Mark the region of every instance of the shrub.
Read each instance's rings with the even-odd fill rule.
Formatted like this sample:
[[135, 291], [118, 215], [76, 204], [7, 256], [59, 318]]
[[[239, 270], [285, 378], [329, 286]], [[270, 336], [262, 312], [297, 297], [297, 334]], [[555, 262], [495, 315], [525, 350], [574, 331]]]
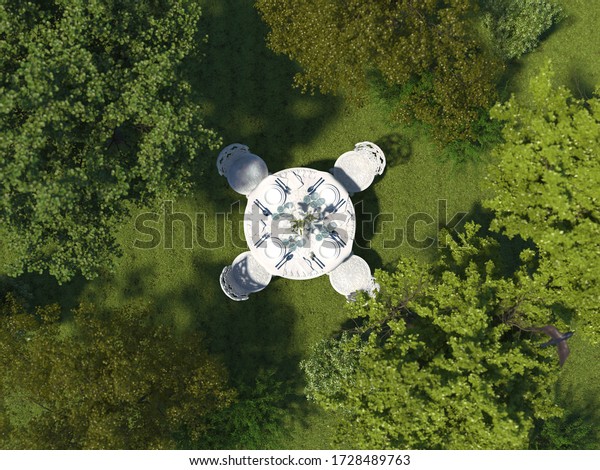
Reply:
[[524, 54], [534, 49], [538, 44], [541, 36], [554, 24], [561, 20], [563, 16], [562, 8], [554, 0], [483, 0], [484, 23], [490, 31], [501, 55], [508, 59], [518, 58]]
[[598, 443], [598, 435], [596, 427], [589, 417], [584, 416], [577, 413], [573, 413], [563, 418], [556, 418], [545, 421], [541, 427], [539, 434], [535, 437], [534, 442], [535, 447], [539, 449], [566, 450], [586, 450], [597, 449]]
[[325, 339], [314, 345], [309, 358], [300, 363], [300, 367], [304, 371], [307, 382], [305, 392], [308, 399], [314, 401], [318, 401], [320, 396], [337, 396], [342, 393], [343, 385], [353, 373], [358, 363], [358, 350], [353, 345], [358, 344], [345, 334], [339, 339]]
[[201, 442], [192, 443], [192, 446], [199, 446], [211, 449], [261, 449], [274, 448], [285, 439], [283, 421], [286, 417], [285, 402], [291, 393], [287, 384], [278, 380], [273, 370], [260, 370], [253, 385], [241, 384], [237, 386], [238, 398], [234, 404], [212, 416], [211, 422], [212, 428], [219, 431], [205, 437]]

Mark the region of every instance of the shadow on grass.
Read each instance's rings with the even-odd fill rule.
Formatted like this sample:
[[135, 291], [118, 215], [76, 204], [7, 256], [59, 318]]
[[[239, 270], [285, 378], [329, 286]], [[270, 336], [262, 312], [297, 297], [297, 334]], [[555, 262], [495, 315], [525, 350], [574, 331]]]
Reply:
[[[379, 201], [372, 187], [354, 195], [352, 199], [354, 204], [356, 217], [356, 232], [353, 252], [357, 255], [365, 259], [373, 271], [384, 266], [381, 256], [372, 248], [371, 242], [375, 235], [383, 233], [383, 224], [385, 221], [380, 212], [381, 210]], [[374, 183], [376, 185], [377, 179]]]
[[59, 284], [54, 277], [46, 273], [42, 274], [27, 273], [15, 278], [0, 276], [0, 293], [6, 291], [10, 291], [16, 294], [24, 303], [28, 310], [33, 311], [34, 307], [39, 306], [44, 306], [52, 304], [59, 304], [65, 317], [70, 316], [70, 311], [78, 306], [80, 302], [80, 296], [87, 282], [83, 277], [79, 276], [68, 282], [63, 284]]
[[340, 99], [317, 94], [309, 95], [292, 88], [293, 77], [299, 70], [287, 57], [275, 54], [266, 47], [268, 29], [253, 6], [253, 1], [222, 0], [204, 2], [200, 35], [208, 34], [208, 43], [202, 47], [202, 54], [189, 59], [185, 70], [194, 90], [195, 98], [206, 109], [206, 125], [215, 130], [223, 137], [225, 145], [238, 141], [249, 146], [251, 151], [262, 157], [273, 172], [285, 167], [290, 157], [289, 150], [296, 144], [306, 144], [312, 140], [338, 111], [341, 103]]
[[595, 89], [594, 85], [586, 76], [587, 74], [577, 64], [571, 64], [568, 74], [568, 79], [567, 86], [576, 98], [587, 100], [593, 96]]
[[562, 390], [558, 387], [559, 402], [565, 409], [565, 415], [560, 418], [554, 418], [537, 424], [533, 437], [531, 447], [535, 449], [554, 450], [597, 450], [600, 446], [600, 433], [598, 424], [600, 423], [600, 399], [596, 396], [588, 395], [583, 403], [575, 399], [576, 394], [573, 389]]
[[386, 158], [386, 165], [389, 167], [393, 167], [408, 163], [412, 155], [412, 144], [410, 139], [405, 135], [398, 133], [391, 133], [378, 138], [376, 143], [382, 150]]
[[246, 448], [278, 447], [286, 438], [283, 420], [291, 414], [297, 422], [305, 422], [314, 411], [308, 404], [302, 392], [304, 386], [302, 374], [299, 369], [300, 354], [291, 347], [297, 316], [295, 308], [285, 297], [269, 291], [278, 280], [274, 278], [265, 290], [251, 295], [248, 301], [235, 302], [226, 297], [220, 287], [219, 278], [224, 265], [218, 262], [208, 262], [199, 255], [193, 259], [193, 275], [173, 292], [153, 296], [149, 290], [149, 299], [158, 313], [163, 314], [173, 310], [174, 303], [183, 308], [191, 318], [188, 327], [196, 328], [205, 334], [210, 352], [220, 358], [228, 369], [231, 384], [239, 391], [239, 401], [233, 408], [214, 418], [223, 429], [223, 435], [214, 436], [210, 442], [202, 444], [209, 447]]

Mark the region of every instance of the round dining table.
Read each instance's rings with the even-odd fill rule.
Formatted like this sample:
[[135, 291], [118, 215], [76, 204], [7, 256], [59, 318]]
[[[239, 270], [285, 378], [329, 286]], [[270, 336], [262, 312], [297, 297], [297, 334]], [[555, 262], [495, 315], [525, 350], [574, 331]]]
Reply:
[[331, 272], [350, 256], [355, 235], [356, 222], [354, 208], [347, 191], [341, 183], [329, 173], [309, 168], [290, 168], [267, 176], [248, 196], [248, 202], [244, 216], [244, 234], [250, 250], [255, 258], [270, 274], [291, 279], [311, 279]]

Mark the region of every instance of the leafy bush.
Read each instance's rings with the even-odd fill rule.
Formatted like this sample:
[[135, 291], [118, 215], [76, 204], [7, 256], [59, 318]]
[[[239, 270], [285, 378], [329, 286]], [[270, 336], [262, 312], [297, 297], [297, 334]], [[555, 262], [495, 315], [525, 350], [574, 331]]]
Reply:
[[597, 196], [600, 183], [600, 97], [596, 95], [585, 101], [575, 99], [570, 91], [564, 87], [554, 87], [552, 66], [548, 64], [537, 76], [532, 78], [526, 92], [527, 100], [513, 98], [492, 108], [491, 117], [503, 124], [503, 143], [494, 150], [495, 165], [489, 165], [486, 189], [494, 197], [483, 202], [483, 207], [494, 210], [495, 216], [490, 228], [511, 238], [516, 237], [533, 242], [538, 250], [538, 281], [548, 285], [548, 295], [564, 305], [581, 324], [592, 343], [600, 342], [600, 282], [597, 274], [600, 270], [600, 238], [600, 209]]
[[565, 450], [586, 450], [597, 449], [599, 436], [595, 424], [587, 417], [574, 413], [564, 418], [555, 418], [544, 422], [539, 433], [534, 440], [534, 446], [538, 449]]
[[554, 0], [484, 0], [482, 5], [484, 13], [484, 21], [491, 33], [502, 56], [508, 59], [518, 58], [536, 47], [542, 34], [548, 30], [551, 26], [561, 20], [563, 16], [563, 9]]
[[[26, 312], [19, 299], [10, 294], [0, 301], [0, 444], [0, 448], [29, 449], [172, 449], [180, 447], [182, 442], [198, 442], [211, 432], [209, 417], [235, 402], [236, 392], [228, 386], [227, 371], [222, 363], [207, 352], [204, 335], [193, 330], [180, 334], [165, 325], [155, 325], [150, 319], [154, 313], [148, 307], [131, 305], [106, 313], [90, 305], [84, 305], [72, 311], [72, 322], [59, 322], [60, 306], [55, 304], [37, 308], [35, 316]], [[18, 419], [13, 419], [11, 412], [16, 409], [22, 410]]]
[[319, 401], [320, 396], [339, 396], [342, 392], [344, 383], [351, 377], [358, 363], [358, 352], [356, 343], [345, 333], [340, 339], [325, 339], [314, 345], [308, 359], [301, 361], [300, 366], [304, 372], [307, 382], [305, 392], [308, 399], [314, 401]]
[[216, 432], [206, 436], [202, 441], [192, 445], [216, 449], [264, 449], [277, 447], [277, 443], [284, 439], [283, 420], [287, 414], [284, 405], [286, 399], [290, 393], [286, 386], [286, 384], [276, 379], [273, 371], [260, 371], [253, 386], [242, 384], [237, 386], [238, 398], [233, 405], [215, 414], [211, 420], [212, 427]]

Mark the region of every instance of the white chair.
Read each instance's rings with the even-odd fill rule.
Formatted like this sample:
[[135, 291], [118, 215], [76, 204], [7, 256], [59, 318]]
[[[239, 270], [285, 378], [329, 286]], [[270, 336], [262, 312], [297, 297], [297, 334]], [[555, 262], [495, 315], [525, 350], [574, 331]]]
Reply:
[[249, 153], [249, 147], [245, 145], [237, 143], [229, 145], [222, 149], [218, 156], [217, 161], [217, 167], [220, 175], [227, 177], [227, 171], [233, 161], [242, 154]]
[[266, 163], [257, 155], [250, 153], [249, 148], [245, 145], [236, 143], [227, 146], [220, 152], [217, 161], [217, 167], [220, 175], [225, 176], [233, 190], [239, 193], [247, 196], [264, 178], [268, 176], [268, 169]]
[[225, 267], [222, 271], [220, 278], [220, 284], [223, 291], [230, 299], [237, 301], [247, 300], [250, 294], [263, 290], [269, 283], [272, 277], [259, 263], [249, 250], [236, 257], [231, 265]]
[[386, 161], [383, 151], [375, 144], [371, 142], [361, 142], [356, 144], [354, 150], [344, 153], [338, 158], [331, 172], [334, 176], [345, 188], [351, 195], [368, 188], [372, 183], [376, 175], [381, 175], [385, 169]]
[[359, 256], [352, 254], [336, 268], [329, 273], [330, 283], [335, 291], [345, 296], [348, 301], [355, 301], [355, 296], [358, 291], [366, 291], [372, 298], [380, 287], [375, 281], [367, 262]]

